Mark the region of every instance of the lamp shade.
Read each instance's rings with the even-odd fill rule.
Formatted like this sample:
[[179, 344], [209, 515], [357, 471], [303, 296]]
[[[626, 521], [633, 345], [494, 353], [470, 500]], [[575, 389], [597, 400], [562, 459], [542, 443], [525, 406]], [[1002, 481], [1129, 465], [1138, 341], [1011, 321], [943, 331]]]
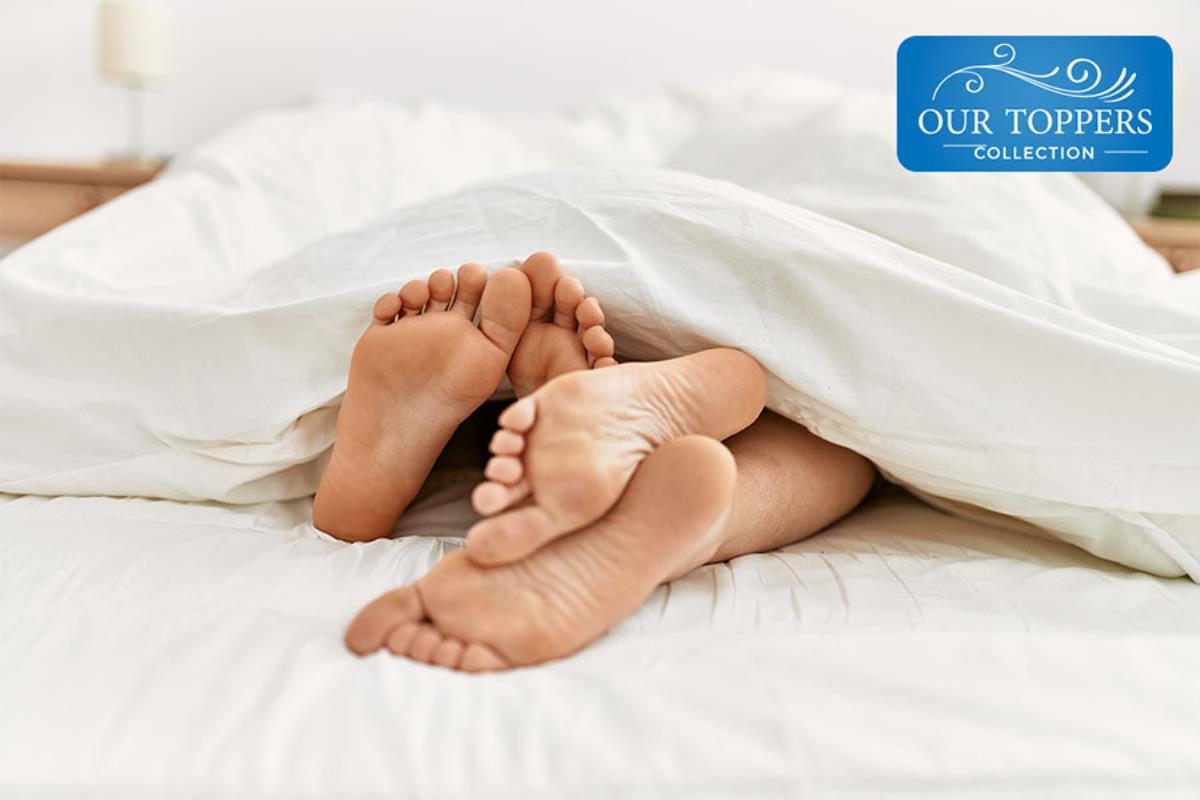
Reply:
[[105, 0], [100, 6], [99, 29], [99, 65], [101, 75], [106, 78], [126, 83], [141, 85], [164, 82], [168, 75], [169, 40], [166, 9], [160, 3], [149, 0]]

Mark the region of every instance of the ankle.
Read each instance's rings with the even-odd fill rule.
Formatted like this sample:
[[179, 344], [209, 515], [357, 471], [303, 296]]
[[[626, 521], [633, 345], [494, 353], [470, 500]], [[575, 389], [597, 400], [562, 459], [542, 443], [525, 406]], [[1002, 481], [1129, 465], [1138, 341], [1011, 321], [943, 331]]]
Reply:
[[[371, 490], [338, 465], [335, 452], [320, 483], [313, 502], [312, 523], [315, 528], [343, 541], [354, 542], [366, 542], [389, 536], [393, 531], [403, 509], [394, 507], [395, 494], [387, 496]], [[380, 503], [383, 498], [391, 502]]]

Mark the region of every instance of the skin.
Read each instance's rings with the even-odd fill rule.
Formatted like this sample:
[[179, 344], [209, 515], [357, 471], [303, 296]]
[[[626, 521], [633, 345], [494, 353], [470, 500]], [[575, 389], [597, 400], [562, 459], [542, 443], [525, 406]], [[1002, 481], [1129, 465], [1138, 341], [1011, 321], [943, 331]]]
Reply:
[[791, 544], [824, 529], [849, 513], [865, 498], [875, 481], [876, 470], [870, 462], [856, 453], [815, 436], [805, 428], [769, 411], [765, 411], [753, 425], [725, 442], [735, 459], [738, 477], [729, 519], [718, 538], [718, 545], [708, 561], [721, 562], [743, 555], [768, 551]]
[[523, 558], [552, 540], [594, 522], [615, 505], [642, 459], [669, 440], [693, 433], [723, 441], [753, 423], [762, 410], [767, 388], [762, 370], [753, 359], [737, 350], [718, 348], [666, 361], [623, 365], [597, 372], [578, 371], [560, 375], [509, 408], [500, 417], [501, 430], [491, 446], [495, 454], [485, 469], [486, 480], [472, 495], [477, 512], [489, 516], [468, 531], [467, 551], [472, 560], [484, 565], [500, 565]]
[[553, 256], [537, 252], [516, 269], [504, 269], [489, 278], [480, 264], [463, 264], [456, 279], [448, 270], [436, 270], [427, 281], [411, 281], [398, 292], [381, 296], [375, 303], [372, 322], [354, 349], [346, 395], [339, 413], [333, 453], [314, 500], [313, 525], [344, 541], [368, 541], [390, 535], [401, 514], [420, 490], [436, 460], [459, 425], [493, 394], [508, 370], [515, 385], [540, 385], [561, 370], [613, 365], [612, 340], [603, 327], [603, 315], [595, 298], [585, 298], [577, 280], [561, 281], [561, 267]]
[[[600, 309], [548, 253], [528, 258], [519, 272], [530, 288], [519, 318], [523, 335], [512, 345], [507, 374], [521, 399], [504, 413], [474, 505], [486, 518], [469, 531], [465, 550], [448, 555], [418, 582], [387, 592], [364, 608], [346, 630], [347, 647], [360, 655], [383, 649], [417, 661], [467, 671], [507, 669], [563, 657], [588, 644], [637, 608], [658, 585], [703, 564], [786, 545], [812, 535], [852, 510], [870, 490], [876, 471], [865, 459], [763, 409], [766, 382], [758, 363], [738, 351], [720, 348], [660, 363], [615, 365]], [[417, 454], [423, 470], [411, 467], [412, 454], [379, 447], [377, 420], [397, 414], [396, 404], [416, 415], [429, 407], [413, 397], [414, 385], [372, 392], [371, 382], [394, 370], [371, 370], [372, 358], [393, 357], [381, 346], [352, 361], [350, 385], [362, 400], [346, 417], [348, 433], [361, 423], [360, 445], [343, 448], [342, 475], [355, 471], [360, 485], [425, 475], [437, 454], [430, 447]], [[374, 536], [388, 533], [409, 497], [386, 504], [386, 513], [372, 517]], [[338, 494], [348, 482], [330, 483], [325, 509], [353, 507]], [[328, 516], [324, 525], [329, 532], [366, 529]], [[447, 336], [448, 330], [408, 326], [412, 336]], [[396, 337], [392, 349], [421, 353], [421, 345]], [[473, 326], [457, 326], [454, 336], [478, 336]], [[441, 385], [435, 369], [419, 390]], [[367, 399], [386, 397], [390, 405], [372, 409]]]
[[603, 519], [568, 537], [559, 538], [526, 559], [490, 569], [476, 565], [461, 551], [449, 554], [417, 583], [387, 592], [362, 610], [346, 632], [346, 644], [354, 653], [365, 654], [384, 647], [396, 655], [439, 666], [475, 672], [535, 664], [569, 654], [588, 644], [615, 622], [632, 613], [665, 577], [688, 570], [690, 564], [703, 562], [716, 545], [715, 537], [730, 505], [737, 473], [728, 450], [711, 438], [692, 436], [674, 439], [645, 458], [621, 500]]

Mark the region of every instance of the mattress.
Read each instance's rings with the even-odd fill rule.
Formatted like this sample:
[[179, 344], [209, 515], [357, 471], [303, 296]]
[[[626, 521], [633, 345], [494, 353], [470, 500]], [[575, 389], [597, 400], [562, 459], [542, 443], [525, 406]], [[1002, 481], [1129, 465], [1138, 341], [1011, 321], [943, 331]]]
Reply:
[[976, 797], [1193, 796], [1200, 787], [1200, 691], [1200, 585], [1128, 571], [1059, 542], [1016, 534], [942, 513], [893, 488], [824, 534], [781, 550], [702, 568], [658, 590], [638, 612], [589, 649], [570, 659], [508, 673], [468, 676], [379, 654], [360, 660], [343, 649], [339, 638], [352, 613], [378, 593], [418, 577], [450, 548], [473, 517], [466, 499], [474, 474], [445, 472], [402, 522], [402, 537], [366, 544], [337, 543], [310, 527], [308, 500], [243, 507], [135, 499], [4, 497], [0, 506], [0, 797], [668, 797], [743, 796], [956, 797], [968, 786]]

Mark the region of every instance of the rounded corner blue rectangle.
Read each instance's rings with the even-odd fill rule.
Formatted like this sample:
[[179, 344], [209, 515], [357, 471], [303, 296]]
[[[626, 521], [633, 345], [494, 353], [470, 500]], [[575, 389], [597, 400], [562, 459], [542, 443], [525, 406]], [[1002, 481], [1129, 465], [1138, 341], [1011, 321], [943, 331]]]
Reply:
[[1159, 171], [1171, 162], [1173, 151], [1173, 51], [1168, 40], [1158, 36], [909, 36], [897, 46], [897, 158], [909, 171]]

